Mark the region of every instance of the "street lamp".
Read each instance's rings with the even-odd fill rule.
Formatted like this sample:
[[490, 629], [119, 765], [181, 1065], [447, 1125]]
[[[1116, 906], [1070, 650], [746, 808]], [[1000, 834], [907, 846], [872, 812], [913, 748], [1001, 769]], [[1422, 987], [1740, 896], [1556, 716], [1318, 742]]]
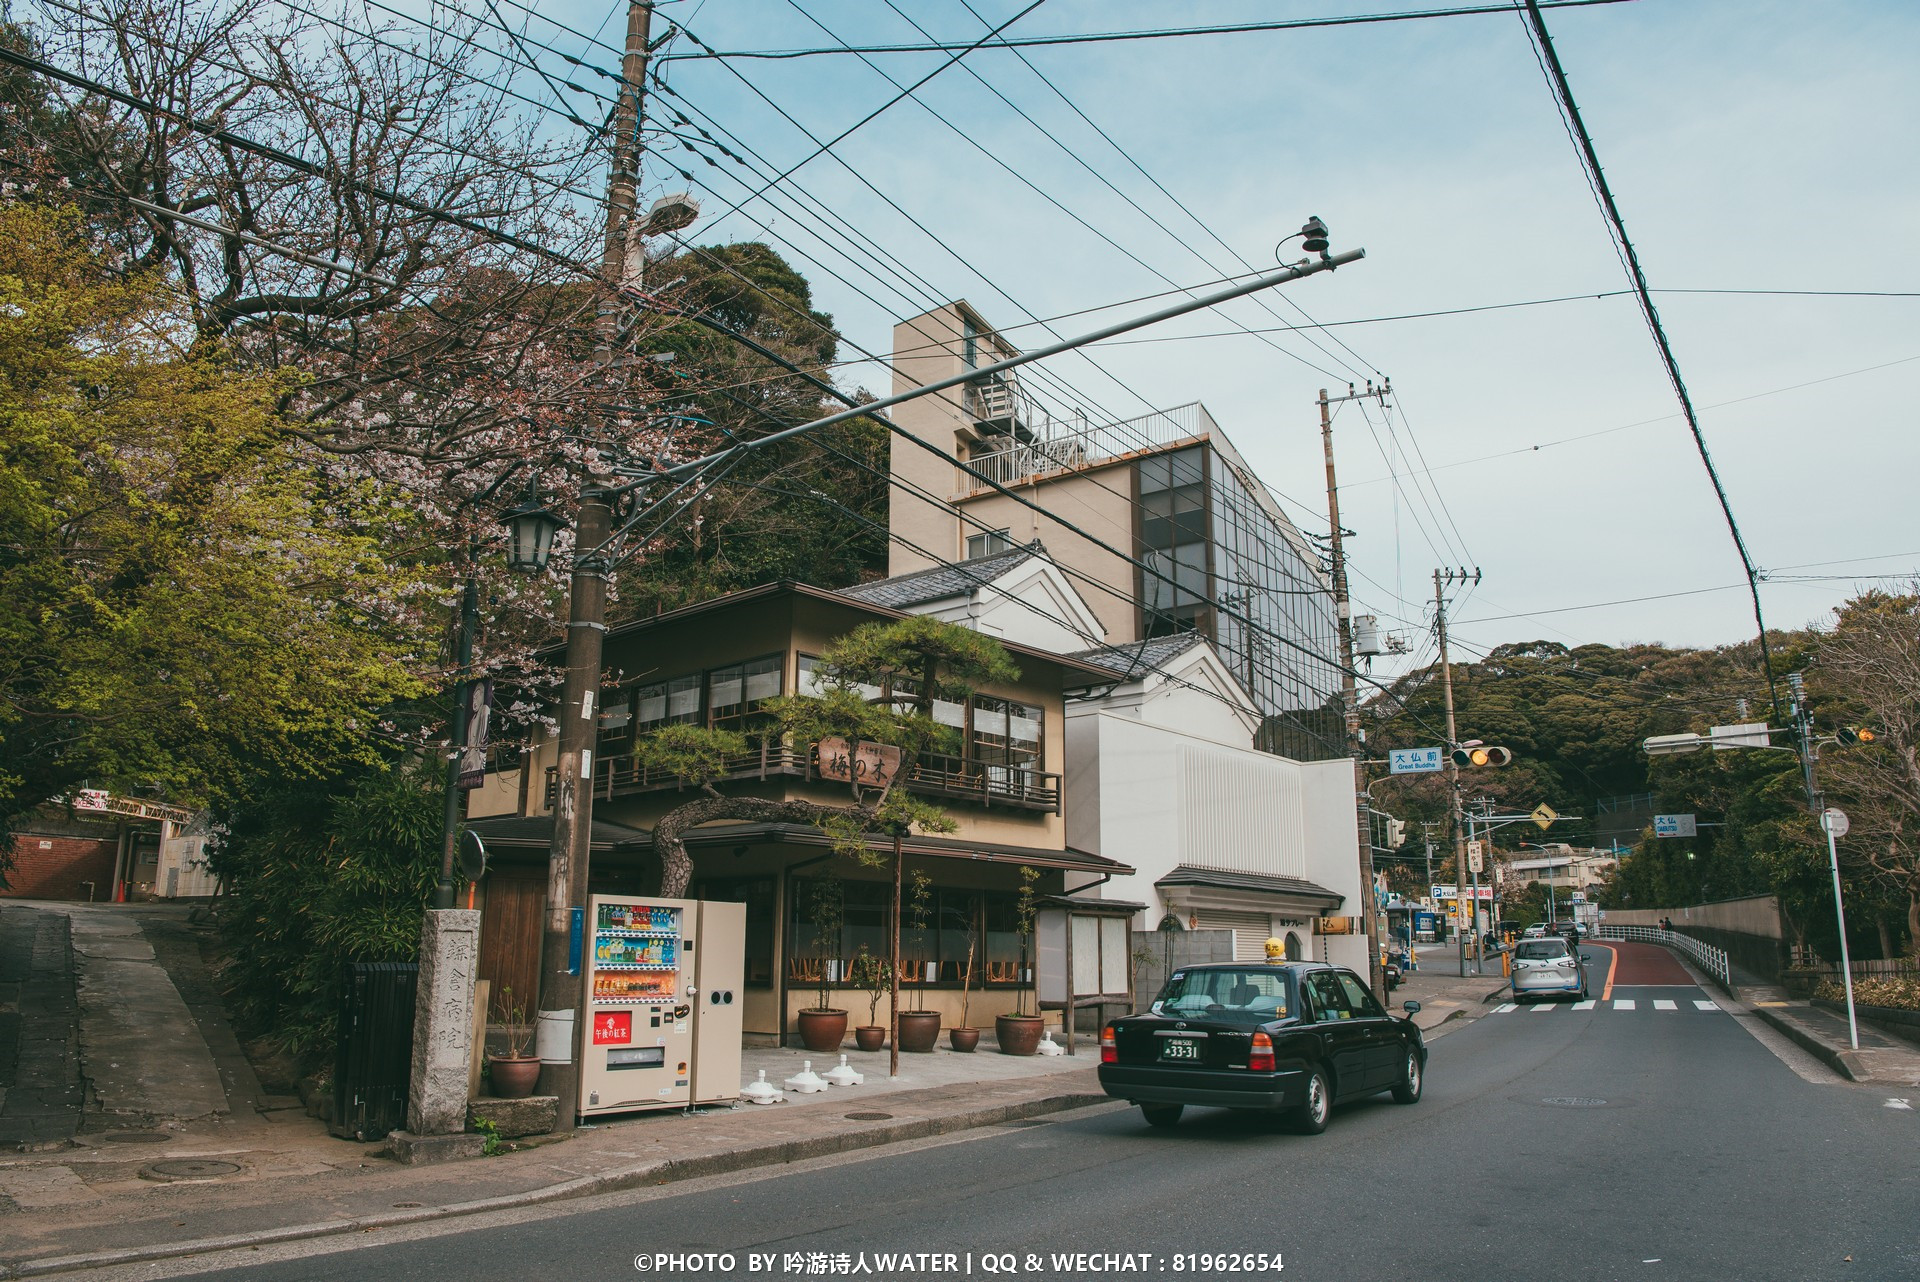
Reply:
[[1707, 743], [1706, 738], [1696, 733], [1681, 733], [1651, 737], [1643, 740], [1643, 749], [1649, 756], [1685, 754], [1701, 750]]
[[550, 557], [554, 536], [565, 525], [562, 520], [539, 503], [531, 487], [520, 503], [501, 518], [509, 531], [508, 564], [515, 570], [536, 573], [545, 569]]

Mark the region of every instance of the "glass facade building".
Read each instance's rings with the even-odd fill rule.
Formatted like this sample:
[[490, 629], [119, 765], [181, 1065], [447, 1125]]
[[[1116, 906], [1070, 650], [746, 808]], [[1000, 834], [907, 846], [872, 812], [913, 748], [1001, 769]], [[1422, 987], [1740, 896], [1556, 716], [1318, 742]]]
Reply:
[[1316, 760], [1345, 756], [1336, 618], [1330, 586], [1315, 550], [1262, 490], [1222, 437], [1142, 458], [1130, 465], [1135, 479], [1138, 557], [1148, 569], [1137, 570], [1140, 636], [1151, 637], [1195, 629], [1204, 634], [1252, 695], [1263, 716], [1256, 747], [1295, 759]]

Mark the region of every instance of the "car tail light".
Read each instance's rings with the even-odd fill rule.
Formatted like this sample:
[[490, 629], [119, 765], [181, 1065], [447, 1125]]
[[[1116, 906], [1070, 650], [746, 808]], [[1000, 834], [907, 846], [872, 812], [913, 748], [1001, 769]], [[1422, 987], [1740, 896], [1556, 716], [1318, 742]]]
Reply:
[[1249, 1071], [1273, 1071], [1275, 1066], [1274, 1050], [1271, 1038], [1265, 1031], [1253, 1033], [1248, 1065]]
[[1103, 1028], [1100, 1037], [1100, 1062], [1104, 1064], [1118, 1063], [1117, 1045], [1113, 1027], [1109, 1025]]

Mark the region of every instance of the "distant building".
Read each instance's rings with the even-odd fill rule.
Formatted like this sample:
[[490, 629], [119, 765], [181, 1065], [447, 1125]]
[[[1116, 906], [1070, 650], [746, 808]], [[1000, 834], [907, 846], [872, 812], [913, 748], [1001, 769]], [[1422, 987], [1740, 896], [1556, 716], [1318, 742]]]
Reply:
[[[891, 446], [891, 572], [896, 576], [987, 556], [1043, 539], [1055, 563], [1076, 586], [1101, 628], [1096, 640], [1120, 646], [1192, 630], [1207, 639], [1258, 709], [1257, 747], [1301, 761], [1346, 756], [1337, 658], [1337, 631], [1330, 585], [1317, 552], [1283, 512], [1203, 406], [1198, 402], [1116, 423], [1055, 414], [1042, 407], [1012, 374], [999, 374], [902, 404], [892, 412], [896, 423], [940, 452], [894, 437]], [[964, 302], [952, 302], [895, 326], [892, 364], [896, 392], [993, 363], [1015, 352]], [[1007, 497], [1004, 486], [1084, 531], [1080, 535]]]
[[1602, 848], [1579, 848], [1563, 844], [1530, 848], [1535, 852], [1524, 858], [1515, 858], [1501, 863], [1505, 884], [1509, 886], [1539, 882], [1554, 888], [1591, 892], [1598, 891], [1618, 864], [1618, 856], [1614, 851]]

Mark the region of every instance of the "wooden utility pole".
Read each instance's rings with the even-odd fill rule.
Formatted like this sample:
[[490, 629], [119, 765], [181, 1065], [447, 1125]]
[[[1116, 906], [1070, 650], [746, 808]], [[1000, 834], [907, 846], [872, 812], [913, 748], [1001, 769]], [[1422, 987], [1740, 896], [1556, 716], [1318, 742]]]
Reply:
[[1330, 525], [1330, 555], [1340, 658], [1346, 745], [1354, 760], [1354, 785], [1364, 934], [1368, 949], [1369, 982], [1374, 993], [1384, 996], [1383, 956], [1377, 928], [1378, 911], [1374, 883], [1370, 806], [1365, 775], [1365, 752], [1359, 718], [1351, 610], [1339, 508], [1330, 405], [1371, 396], [1383, 401], [1391, 386], [1375, 389], [1370, 382], [1365, 392], [1350, 391], [1344, 397], [1332, 398], [1321, 388], [1318, 401], [1325, 464]]
[[[557, 1129], [570, 1130], [578, 1118], [580, 1065], [585, 1048], [585, 954], [590, 945], [593, 923], [585, 921], [593, 807], [593, 766], [610, 560], [605, 546], [612, 534], [613, 517], [609, 493], [590, 476], [583, 479], [576, 534], [565, 657], [546, 912], [544, 922], [536, 1049], [544, 1061], [538, 1091], [559, 1097]], [[621, 93], [614, 117], [598, 329], [602, 365], [611, 373], [612, 348], [619, 330], [618, 290], [633, 281], [638, 238], [633, 216], [638, 182], [643, 91], [649, 52], [652, 0], [630, 0]]]

